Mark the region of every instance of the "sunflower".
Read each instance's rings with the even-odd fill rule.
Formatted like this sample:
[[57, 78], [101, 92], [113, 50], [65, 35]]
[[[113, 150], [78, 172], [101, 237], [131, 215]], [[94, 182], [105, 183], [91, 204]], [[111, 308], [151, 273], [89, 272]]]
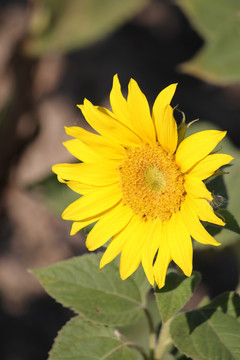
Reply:
[[71, 230], [72, 235], [89, 224], [96, 223], [87, 236], [86, 245], [91, 252], [111, 240], [100, 261], [100, 269], [110, 262], [120, 253], [120, 277], [126, 280], [141, 264], [151, 285], [156, 282], [159, 288], [164, 287], [166, 272], [170, 262], [174, 261], [182, 270], [186, 276], [190, 276], [192, 271], [192, 257], [193, 253], [192, 238], [202, 244], [220, 245], [206, 230], [201, 221], [224, 226], [224, 222], [215, 214], [211, 205], [214, 197], [204, 184], [204, 180], [215, 174], [218, 168], [230, 162], [233, 158], [229, 155], [211, 152], [225, 135], [226, 131], [208, 130], [199, 132], [184, 138], [187, 126], [183, 120], [178, 129], [170, 103], [175, 92], [177, 84], [172, 84], [159, 93], [154, 103], [151, 115], [147, 100], [134, 79], [129, 81], [127, 101], [123, 96], [117, 75], [115, 75], [110, 96], [111, 111], [102, 107], [95, 106], [85, 98], [83, 105], [78, 105], [87, 121], [97, 134], [89, 132], [80, 127], [67, 127], [66, 133], [75, 138], [64, 143], [69, 152], [81, 162], [70, 164], [60, 164], [53, 166], [53, 170], [58, 176], [59, 181], [64, 182], [74, 191], [83, 196], [68, 206], [62, 214], [63, 219], [74, 221]]

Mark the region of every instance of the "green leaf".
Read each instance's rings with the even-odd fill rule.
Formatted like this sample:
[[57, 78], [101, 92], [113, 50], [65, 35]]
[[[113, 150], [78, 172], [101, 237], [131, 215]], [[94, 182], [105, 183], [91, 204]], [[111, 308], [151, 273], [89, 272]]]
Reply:
[[181, 275], [174, 272], [169, 272], [166, 277], [166, 285], [161, 289], [156, 290], [155, 294], [160, 314], [161, 314], [162, 322], [164, 323], [180, 310], [185, 305], [192, 295], [195, 289], [199, 283], [201, 278], [200, 274], [194, 271], [190, 277], [186, 277], [185, 275]]
[[176, 360], [176, 357], [169, 353], [168, 353], [164, 355], [163, 360]]
[[207, 81], [219, 83], [233, 83], [240, 81], [240, 69], [239, 65], [240, 59], [240, 48], [239, 43], [240, 39], [240, 35], [239, 31], [240, 23], [239, 13], [240, 9], [240, 4], [239, 0], [177, 0], [177, 2], [193, 26], [205, 40], [205, 44], [203, 46], [193, 59], [181, 65], [182, 70], [195, 76], [200, 77]]
[[119, 333], [108, 327], [89, 322], [79, 317], [75, 317], [68, 322], [59, 333], [51, 350], [48, 359], [51, 360], [95, 360], [137, 360], [137, 355], [131, 349], [127, 347], [128, 343], [121, 338]]
[[216, 211], [216, 215], [221, 218], [222, 218], [225, 223], [225, 226], [223, 227], [208, 223], [207, 222], [206, 229], [212, 236], [216, 236], [218, 234], [224, 229], [230, 230], [231, 231], [237, 234], [240, 234], [240, 228], [235, 218], [229, 211], [229, 210], [222, 208], [220, 208], [220, 209]]
[[149, 325], [147, 319], [145, 315], [143, 315], [135, 322], [125, 326], [121, 326], [119, 329], [120, 333], [127, 339], [131, 342], [141, 344], [141, 346], [146, 353], [149, 353]]
[[213, 299], [212, 302], [204, 306], [203, 309], [208, 310], [221, 310], [222, 312], [232, 316], [232, 317], [236, 319], [240, 322], [240, 297], [237, 293], [233, 292], [226, 292], [222, 294]]
[[91, 44], [96, 41], [101, 39], [121, 25], [132, 17], [145, 6], [150, 0], [82, 0], [59, 0], [55, 1], [44, 0], [35, 4], [33, 15], [29, 31], [30, 33], [27, 41], [24, 45], [24, 50], [31, 55], [38, 56], [51, 51], [64, 52], [69, 51]]
[[234, 232], [238, 234], [240, 234], [240, 228], [234, 216], [226, 209], [220, 209], [217, 211], [217, 215], [220, 214], [224, 218], [225, 224], [226, 222], [225, 228]]
[[120, 279], [118, 265], [118, 261], [114, 261], [109, 264], [100, 272], [99, 265], [101, 254], [94, 254], [92, 253], [58, 263], [52, 266], [38, 270], [32, 271], [47, 292], [54, 298], [63, 305], [72, 309], [76, 312], [93, 321], [100, 323], [111, 325], [125, 325], [137, 320], [142, 315], [146, 294], [149, 288], [149, 285], [142, 269], [138, 269], [135, 274], [128, 279], [124, 281]]
[[157, 333], [159, 330], [159, 329], [161, 322], [161, 318], [158, 305], [156, 301], [156, 297], [155, 292], [149, 292], [147, 299], [147, 308], [150, 316], [153, 322], [153, 327]]
[[171, 336], [176, 346], [182, 352], [187, 356], [192, 358], [195, 360], [204, 360], [208, 359], [215, 360], [221, 359], [228, 360], [238, 360], [240, 351], [240, 324], [239, 320], [240, 298], [237, 294], [231, 293], [227, 293], [217, 298], [210, 304], [198, 310], [195, 310], [177, 315], [172, 321], [170, 328]]

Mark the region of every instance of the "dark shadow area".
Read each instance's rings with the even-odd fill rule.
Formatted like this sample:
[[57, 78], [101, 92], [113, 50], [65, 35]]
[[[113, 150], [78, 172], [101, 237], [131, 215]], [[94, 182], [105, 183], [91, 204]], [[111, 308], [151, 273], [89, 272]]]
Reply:
[[204, 311], [200, 310], [193, 310], [189, 312], [185, 313], [185, 317], [186, 317], [189, 329], [189, 336], [196, 329], [205, 322], [208, 321], [216, 310], [217, 309], [213, 309], [211, 310]]
[[194, 269], [200, 272], [202, 276], [202, 281], [207, 287], [210, 297], [213, 298], [226, 291], [230, 291], [235, 289], [238, 283], [238, 266], [236, 254], [234, 252], [231, 248], [225, 248], [224, 251], [215, 251], [211, 249], [209, 250], [195, 251], [193, 263], [194, 263]]
[[47, 358], [47, 354], [50, 349], [59, 329], [68, 321], [73, 314], [71, 311], [58, 304], [48, 296], [41, 296], [30, 302], [26, 310], [21, 314], [15, 316], [1, 310], [0, 311], [0, 320], [1, 324], [0, 333], [1, 342], [0, 351], [0, 358], [8, 360], [12, 359], [25, 360], [41, 360]]
[[213, 299], [209, 306], [208, 304], [203, 308], [207, 310], [210, 309], [220, 309], [223, 313], [227, 313], [236, 318], [240, 317], [240, 298], [239, 294], [235, 293], [232, 293], [226, 292], [222, 294]]

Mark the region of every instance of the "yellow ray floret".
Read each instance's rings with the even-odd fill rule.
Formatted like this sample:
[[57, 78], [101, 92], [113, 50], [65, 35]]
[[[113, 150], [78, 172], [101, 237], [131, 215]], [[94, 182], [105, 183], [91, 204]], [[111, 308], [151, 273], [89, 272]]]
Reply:
[[65, 147], [81, 162], [70, 164], [57, 164], [52, 169], [58, 176], [59, 181], [65, 183], [74, 191], [83, 195], [66, 208], [62, 215], [64, 219], [74, 221], [70, 233], [74, 234], [89, 224], [96, 223], [88, 235], [86, 245], [91, 252], [111, 240], [100, 261], [100, 270], [120, 253], [120, 275], [123, 280], [129, 277], [141, 263], [151, 285], [164, 286], [167, 269], [171, 261], [175, 262], [187, 277], [191, 275], [193, 254], [192, 239], [204, 244], [216, 246], [220, 245], [206, 230], [201, 221], [223, 226], [225, 222], [214, 213], [212, 203], [215, 195], [210, 192], [203, 181], [215, 174], [220, 167], [229, 163], [233, 158], [229, 155], [212, 152], [225, 135], [224, 131], [210, 130], [202, 131], [183, 139], [178, 139], [178, 130], [171, 102], [178, 84], [173, 84], [162, 90], [155, 100], [151, 114], [147, 100], [135, 80], [131, 79], [129, 83], [127, 100], [122, 94], [118, 76], [115, 74], [110, 97], [112, 111], [94, 105], [87, 99], [79, 106], [88, 123], [97, 133], [93, 133], [76, 126], [66, 128], [67, 134], [75, 138], [64, 143]]

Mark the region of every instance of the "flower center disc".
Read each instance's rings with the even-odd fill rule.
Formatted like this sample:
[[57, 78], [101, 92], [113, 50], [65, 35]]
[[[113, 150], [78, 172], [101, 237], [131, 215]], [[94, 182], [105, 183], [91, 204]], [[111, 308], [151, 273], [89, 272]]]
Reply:
[[158, 219], [164, 221], [168, 221], [172, 214], [180, 210], [180, 206], [185, 197], [184, 180], [184, 176], [176, 164], [174, 155], [167, 153], [158, 143], [149, 145], [149, 144], [136, 148], [131, 148], [126, 150], [127, 155], [119, 168], [120, 176], [120, 184], [123, 196], [123, 204], [130, 206], [134, 213], [138, 215], [145, 221]]

